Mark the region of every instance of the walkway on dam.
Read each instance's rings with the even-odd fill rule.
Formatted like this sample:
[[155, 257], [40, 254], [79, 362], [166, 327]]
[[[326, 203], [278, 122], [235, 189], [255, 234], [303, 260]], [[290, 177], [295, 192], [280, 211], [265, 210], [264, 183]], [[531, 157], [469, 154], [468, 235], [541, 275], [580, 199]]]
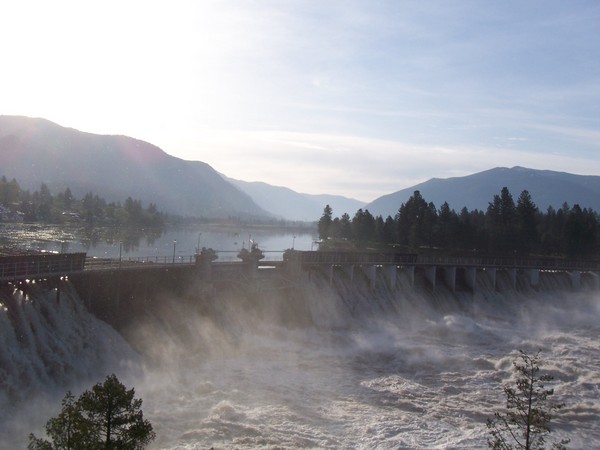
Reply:
[[[241, 266], [250, 263], [258, 267], [280, 268], [287, 264], [302, 269], [321, 266], [330, 267], [401, 267], [423, 268], [430, 271], [434, 268], [457, 271], [456, 269], [519, 270], [582, 272], [591, 272], [600, 273], [600, 261], [582, 260], [573, 260], [558, 258], [529, 258], [498, 256], [472, 257], [455, 257], [420, 255], [408, 253], [303, 251], [289, 250], [271, 253], [284, 256], [276, 260], [272, 256], [265, 258], [256, 258], [250, 261], [232, 260], [233, 253], [237, 256], [237, 252], [215, 252], [216, 260], [210, 259], [209, 264], [216, 266]], [[87, 257], [85, 253], [31, 253], [6, 256], [0, 256], [0, 282], [19, 281], [30, 279], [63, 276], [81, 272], [115, 270], [141, 270], [167, 268], [175, 266], [184, 266], [191, 267], [202, 262], [202, 254], [186, 256], [111, 259]]]

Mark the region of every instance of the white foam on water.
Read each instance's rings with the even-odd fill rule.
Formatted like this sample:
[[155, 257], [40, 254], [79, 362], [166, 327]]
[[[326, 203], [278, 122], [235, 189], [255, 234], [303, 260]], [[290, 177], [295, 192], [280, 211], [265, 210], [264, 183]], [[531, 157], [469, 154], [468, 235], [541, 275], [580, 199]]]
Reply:
[[[127, 333], [132, 345], [146, 355], [141, 372], [125, 371], [123, 377], [143, 400], [144, 415], [153, 423], [158, 437], [150, 449], [312, 448], [398, 449], [403, 448], [486, 448], [487, 429], [484, 421], [504, 404], [502, 385], [512, 380], [512, 363], [519, 349], [534, 351], [541, 347], [546, 363], [543, 367], [556, 377], [555, 397], [568, 405], [553, 420], [555, 437], [570, 437], [572, 449], [600, 447], [600, 342], [600, 298], [595, 291], [570, 292], [566, 285], [560, 292], [544, 289], [522, 292], [505, 289], [452, 294], [441, 287], [434, 294], [424, 289], [407, 287], [400, 278], [396, 291], [386, 288], [383, 280], [373, 290], [359, 276], [353, 281], [336, 279], [331, 287], [327, 276], [314, 275], [297, 285], [293, 293], [288, 290], [225, 291], [193, 303], [167, 298]], [[62, 352], [59, 341], [50, 347], [33, 336], [25, 337], [30, 354], [10, 350], [19, 368], [37, 381], [26, 392], [55, 392], [71, 380], [80, 380], [101, 372], [99, 357], [118, 346], [124, 356], [116, 359], [137, 361], [131, 349], [111, 329], [87, 314], [72, 294], [73, 304], [62, 304], [58, 320], [67, 327], [41, 340], [63, 340], [71, 346]], [[4, 330], [0, 361], [13, 361], [6, 354], [6, 347], [24, 346]], [[47, 312], [39, 309], [23, 319], [37, 330]], [[57, 374], [44, 356], [31, 356], [49, 351], [55, 356], [49, 359], [66, 368]], [[96, 355], [81, 363], [82, 347]], [[8, 329], [12, 322], [0, 313], [0, 324]], [[26, 434], [44, 422], [31, 420]], [[74, 324], [86, 320], [82, 330]]]
[[0, 449], [25, 448], [28, 434], [37, 430], [47, 419], [59, 409], [61, 400], [67, 389], [80, 390], [91, 381], [95, 382], [112, 372], [134, 374], [139, 357], [115, 330], [87, 312], [77, 294], [68, 282], [61, 282], [59, 289], [46, 287], [43, 283], [31, 282], [2, 291], [0, 316]]

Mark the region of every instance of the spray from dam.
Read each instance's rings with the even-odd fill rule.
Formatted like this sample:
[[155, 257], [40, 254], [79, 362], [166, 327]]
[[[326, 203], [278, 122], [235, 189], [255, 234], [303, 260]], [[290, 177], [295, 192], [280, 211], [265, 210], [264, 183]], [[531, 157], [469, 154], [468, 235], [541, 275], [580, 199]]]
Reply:
[[517, 287], [499, 275], [494, 288], [485, 276], [478, 277], [476, 290], [450, 290], [440, 284], [433, 290], [418, 280], [414, 285], [402, 274], [391, 287], [384, 279], [374, 284], [358, 273], [351, 280], [343, 274], [333, 277], [317, 270], [294, 280], [276, 276], [253, 280], [242, 277], [215, 285], [199, 281], [180, 295], [163, 295], [117, 331], [89, 313], [70, 281], [63, 281], [59, 292], [40, 283], [23, 291], [15, 287], [2, 291], [0, 322], [1, 405], [0, 448], [24, 448], [30, 431], [41, 435], [44, 422], [57, 411], [67, 388], [77, 393], [113, 372], [143, 400], [144, 415], [153, 423], [158, 439], [150, 446], [157, 449], [244, 448], [479, 448], [487, 446], [485, 420], [504, 404], [502, 384], [511, 382], [512, 362], [518, 349], [529, 351], [541, 350], [546, 363], [543, 367], [555, 377], [555, 397], [567, 405], [553, 421], [554, 436], [571, 438], [570, 448], [600, 447], [600, 342], [600, 293], [586, 283], [574, 291], [564, 273], [543, 272], [535, 289], [519, 282]]

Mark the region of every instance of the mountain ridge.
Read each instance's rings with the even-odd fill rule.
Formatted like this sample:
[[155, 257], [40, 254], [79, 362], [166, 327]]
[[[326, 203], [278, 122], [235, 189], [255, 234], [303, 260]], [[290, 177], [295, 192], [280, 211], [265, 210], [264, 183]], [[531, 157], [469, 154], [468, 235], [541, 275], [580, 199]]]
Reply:
[[335, 211], [353, 213], [360, 208], [364, 207], [365, 203], [354, 199], [338, 195], [298, 193], [287, 187], [275, 186], [262, 182], [250, 182], [229, 178], [225, 178], [247, 194], [261, 207], [278, 217], [298, 221], [317, 221], [328, 203]]
[[266, 183], [235, 180], [217, 172], [209, 164], [199, 161], [187, 161], [170, 155], [151, 143], [123, 135], [100, 135], [60, 126], [46, 119], [0, 115], [0, 175], [16, 179], [25, 190], [36, 191], [44, 181], [54, 194], [69, 188], [77, 198], [92, 192], [110, 201], [124, 201], [127, 196], [142, 200], [143, 204], [153, 203], [163, 212], [185, 216], [215, 218], [235, 217], [303, 221], [317, 221], [328, 203], [337, 217], [346, 212], [352, 217], [359, 208], [367, 209], [375, 216], [394, 216], [401, 205], [417, 190], [438, 208], [446, 201], [455, 211], [462, 208], [486, 210], [490, 201], [506, 185], [515, 200], [523, 190], [528, 190], [541, 211], [550, 206], [558, 209], [565, 202], [600, 211], [600, 177], [593, 175], [577, 175], [564, 172], [513, 167], [498, 167], [461, 177], [437, 178], [382, 196], [367, 204], [348, 197], [323, 194], [319, 195], [299, 193], [286, 187], [270, 185]]
[[515, 201], [523, 190], [527, 190], [538, 207], [543, 210], [550, 206], [558, 210], [565, 202], [572, 206], [576, 204], [600, 211], [600, 176], [590, 175], [579, 175], [549, 170], [530, 169], [519, 166], [509, 167], [498, 167], [462, 177], [453, 177], [445, 179], [434, 178], [419, 184], [382, 196], [366, 205], [372, 215], [394, 216], [401, 204], [406, 202], [417, 189], [428, 202], [433, 202], [437, 209], [446, 201], [452, 209], [459, 210], [465, 207], [470, 210], [477, 209], [485, 211], [495, 195], [504, 187], [508, 188]]
[[227, 182], [208, 164], [198, 161], [185, 161], [168, 154], [158, 147], [148, 142], [122, 135], [99, 135], [61, 126], [45, 119], [16, 116], [0, 116], [0, 153], [2, 157], [1, 175], [18, 180], [22, 187], [34, 191], [44, 181], [53, 192], [59, 192], [69, 187], [75, 196], [80, 197], [91, 191], [111, 201], [122, 201], [129, 196], [147, 203], [154, 202], [161, 211], [186, 216], [223, 218], [228, 216], [261, 217], [265, 218], [272, 216], [256, 205], [251, 198]]

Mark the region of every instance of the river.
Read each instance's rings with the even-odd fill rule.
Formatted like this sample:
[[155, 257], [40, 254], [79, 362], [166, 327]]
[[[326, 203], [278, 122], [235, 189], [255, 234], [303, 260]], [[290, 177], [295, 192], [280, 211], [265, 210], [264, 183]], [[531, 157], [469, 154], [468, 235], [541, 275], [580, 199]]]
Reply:
[[119, 229], [107, 227], [89, 228], [71, 225], [65, 226], [34, 224], [20, 224], [0, 223], [0, 246], [18, 247], [30, 250], [61, 252], [86, 252], [88, 256], [103, 258], [155, 258], [160, 260], [173, 258], [189, 260], [198, 248], [206, 247], [219, 251], [221, 259], [234, 258], [239, 250], [250, 247], [250, 241], [256, 242], [264, 253], [266, 259], [281, 259], [281, 252], [286, 249], [308, 250], [317, 249], [316, 241], [317, 237], [315, 227], [308, 226], [292, 228], [288, 227], [237, 225], [168, 226], [161, 230]]
[[25, 299], [19, 291], [12, 294], [18, 306], [21, 338], [8, 314], [0, 312], [2, 378], [1, 448], [23, 448], [28, 432], [43, 433], [42, 425], [56, 410], [67, 387], [78, 392], [114, 372], [143, 399], [144, 414], [154, 425], [157, 436], [152, 449], [319, 448], [377, 449], [486, 448], [486, 419], [504, 404], [502, 386], [512, 381], [512, 364], [519, 348], [532, 353], [540, 348], [545, 361], [543, 368], [555, 377], [555, 398], [567, 404], [554, 419], [554, 436], [571, 438], [570, 448], [600, 448], [600, 294], [588, 286], [574, 293], [564, 274], [543, 272], [537, 289], [514, 290], [508, 282], [491, 291], [482, 276], [476, 291], [452, 293], [439, 285], [433, 293], [426, 285], [411, 287], [403, 276], [392, 289], [383, 280], [373, 289], [357, 275], [352, 282], [341, 274], [331, 285], [327, 273], [315, 274], [283, 289], [236, 286], [207, 296], [196, 290], [186, 299], [167, 297], [131, 327], [125, 339], [85, 311], [76, 293], [67, 287], [58, 305], [50, 292], [32, 290]]

